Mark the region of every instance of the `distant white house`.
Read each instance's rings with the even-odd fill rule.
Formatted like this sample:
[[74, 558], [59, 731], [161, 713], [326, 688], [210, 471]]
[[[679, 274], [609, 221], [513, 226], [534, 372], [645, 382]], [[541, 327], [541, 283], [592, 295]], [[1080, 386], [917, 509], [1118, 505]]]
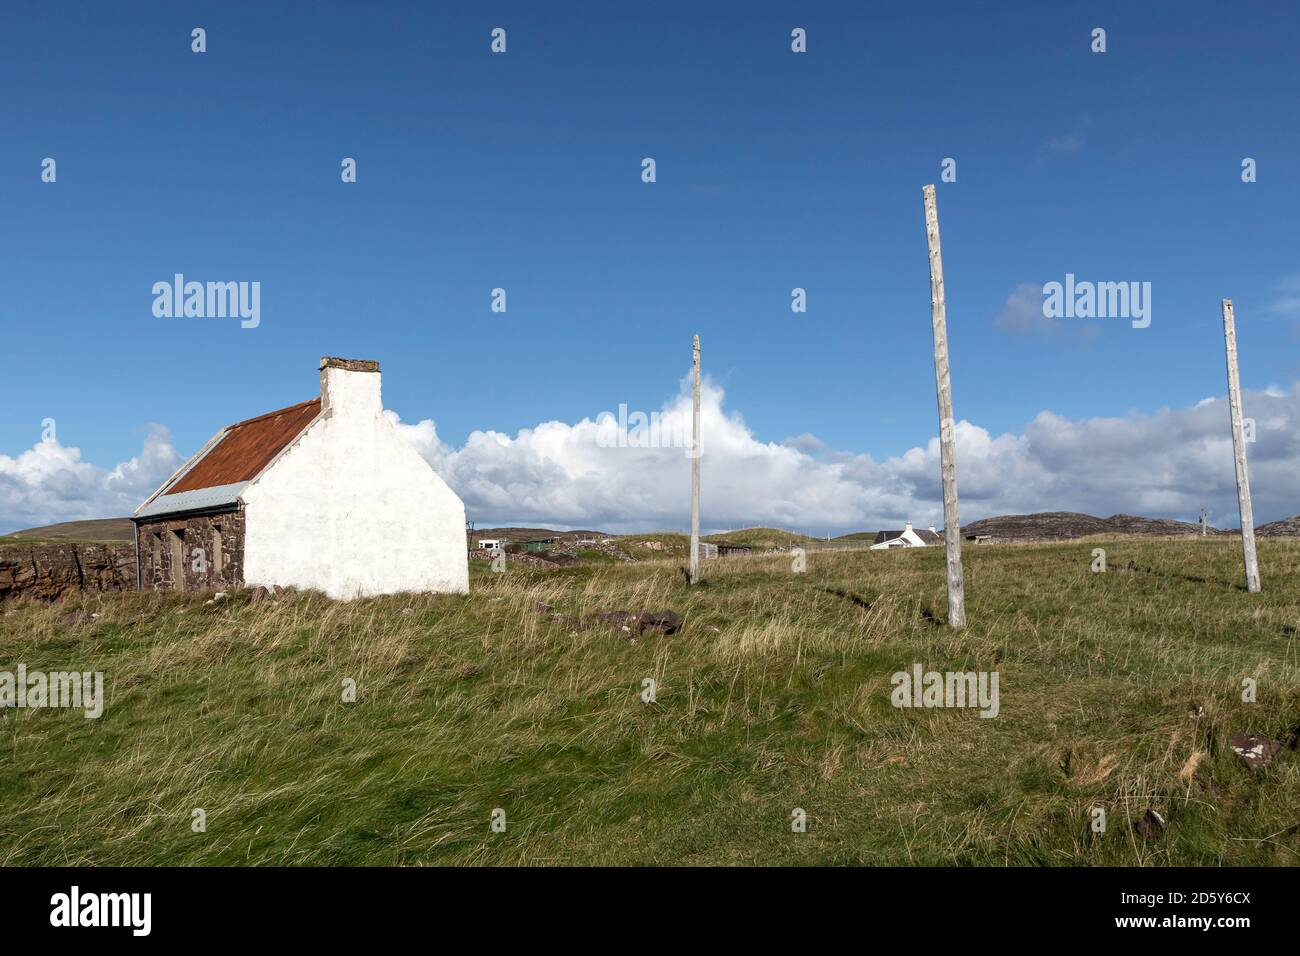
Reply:
[[463, 503], [383, 413], [378, 362], [324, 357], [320, 364], [320, 397], [223, 428], [135, 512], [138, 585], [141, 590], [221, 590], [260, 585], [317, 589], [336, 599], [404, 592], [468, 592], [468, 564]]
[[506, 543], [506, 539], [490, 538], [486, 538], [477, 540], [477, 549], [490, 550], [503, 549]]
[[903, 530], [880, 530], [869, 550], [884, 550], [901, 547], [921, 547], [943, 543], [943, 539], [932, 524], [927, 530], [915, 531], [910, 521]]

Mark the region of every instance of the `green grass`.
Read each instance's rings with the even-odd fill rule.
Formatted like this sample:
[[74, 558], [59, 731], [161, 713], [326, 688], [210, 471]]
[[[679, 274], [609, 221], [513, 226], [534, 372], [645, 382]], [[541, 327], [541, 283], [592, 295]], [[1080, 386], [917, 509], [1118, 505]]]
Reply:
[[14, 551], [29, 552], [34, 548], [67, 547], [78, 547], [92, 545], [130, 546], [132, 542], [125, 542], [117, 539], [67, 538], [49, 538], [18, 536], [0, 536], [0, 554]]
[[[616, 541], [620, 548], [637, 560], [674, 559], [684, 562], [688, 558], [690, 537], [686, 534], [667, 532], [655, 532], [647, 534], [621, 536]], [[761, 552], [773, 548], [789, 548], [795, 546], [817, 545], [821, 539], [774, 528], [757, 527], [701, 536], [701, 540], [708, 542], [724, 542], [747, 546]], [[660, 548], [648, 547], [646, 542], [657, 542]]]
[[124, 544], [134, 541], [134, 528], [131, 519], [125, 518], [96, 519], [67, 522], [14, 532], [0, 537], [0, 545], [9, 544], [26, 546], [51, 544], [96, 543]]
[[599, 564], [613, 564], [620, 563], [618, 559], [605, 552], [598, 549], [582, 549], [577, 552], [576, 556], [579, 560], [590, 563]]
[[[1257, 775], [1239, 766], [1226, 741], [1237, 730], [1280, 736], [1300, 722], [1300, 541], [1261, 540], [1264, 594], [1242, 591], [1239, 542], [1112, 539], [1077, 544], [967, 549], [968, 630], [946, 628], [942, 549], [808, 554], [807, 574], [791, 574], [789, 556], [707, 562], [703, 585], [688, 592], [675, 560], [493, 574], [476, 562], [471, 596], [373, 598], [342, 605], [308, 593], [278, 604], [250, 605], [246, 592], [209, 606], [199, 596], [121, 595], [100, 598], [94, 623], [63, 625], [67, 606], [16, 605], [0, 618], [0, 668], [103, 670], [109, 699], [99, 721], [68, 711], [0, 710], [0, 864], [942, 864], [1295, 865], [1300, 858], [1300, 756], [1288, 750]], [[889, 705], [890, 675], [919, 661], [932, 670], [998, 670], [1002, 713], [988, 721], [972, 710], [898, 710]], [[535, 610], [541, 600], [565, 615], [671, 607], [687, 617], [684, 633], [629, 643], [619, 631], [575, 628]], [[1146, 842], [1130, 826], [1151, 805], [1170, 822], [1164, 835]], [[1105, 808], [1110, 827], [1098, 837], [1088, 831], [1091, 807]], [[1089, 573], [1092, 548], [1107, 548], [1108, 573]], [[1257, 678], [1258, 703], [1242, 703], [1239, 684]], [[207, 810], [207, 833], [191, 832], [192, 809]], [[657, 703], [639, 699], [645, 677], [658, 681]], [[807, 811], [807, 833], [791, 833], [790, 812]], [[507, 811], [506, 833], [488, 827], [495, 807]], [[340, 700], [345, 677], [358, 682], [356, 703]]]
[[724, 542], [747, 546], [759, 550], [780, 547], [787, 548], [811, 542], [815, 543], [822, 540], [805, 535], [775, 528], [763, 527], [755, 527], [703, 536], [702, 541]]
[[[623, 536], [615, 539], [617, 546], [630, 556], [637, 560], [656, 560], [675, 559], [686, 562], [689, 551], [690, 535], [668, 532], [656, 532], [648, 534]], [[654, 549], [648, 545], [653, 542], [660, 546]]]

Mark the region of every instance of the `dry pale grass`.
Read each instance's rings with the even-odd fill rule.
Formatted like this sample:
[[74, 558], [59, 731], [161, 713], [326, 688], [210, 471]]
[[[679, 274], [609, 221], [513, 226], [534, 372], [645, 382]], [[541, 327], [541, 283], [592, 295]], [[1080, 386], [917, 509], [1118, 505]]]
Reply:
[[[1257, 775], [1240, 768], [1225, 741], [1237, 730], [1282, 737], [1300, 722], [1298, 545], [1261, 541], [1266, 592], [1249, 596], [1239, 588], [1240, 556], [1233, 541], [1104, 539], [1080, 544], [967, 549], [968, 629], [947, 629], [941, 552], [809, 552], [807, 574], [794, 574], [786, 556], [708, 562], [703, 585], [686, 589], [676, 560], [475, 575], [470, 596], [409, 596], [338, 603], [307, 593], [276, 604], [251, 605], [244, 594], [214, 605], [171, 595], [102, 596], [93, 624], [62, 624], [67, 608], [20, 604], [0, 619], [0, 668], [103, 670], [109, 705], [99, 721], [64, 711], [0, 710], [0, 864], [517, 864], [524, 863], [1295, 864], [1300, 848], [1294, 831], [1262, 841], [1300, 821], [1300, 762], [1290, 750]], [[971, 710], [892, 708], [890, 675], [919, 661], [928, 670], [998, 671], [1001, 713], [985, 720]], [[602, 611], [673, 608], [687, 620], [682, 634], [631, 640], [618, 629], [574, 623]], [[1130, 825], [1151, 806], [1170, 822], [1161, 837], [1144, 841]], [[1106, 574], [1088, 571], [1095, 546], [1108, 550]], [[1256, 703], [1240, 699], [1244, 677], [1258, 682]], [[794, 808], [807, 812], [807, 833], [790, 831]], [[1094, 807], [1108, 815], [1104, 834], [1090, 830]], [[193, 809], [207, 811], [206, 833], [191, 830]], [[488, 827], [495, 808], [507, 813], [504, 834]], [[357, 701], [342, 701], [344, 680], [356, 681]], [[653, 703], [640, 697], [647, 678], [657, 686]]]

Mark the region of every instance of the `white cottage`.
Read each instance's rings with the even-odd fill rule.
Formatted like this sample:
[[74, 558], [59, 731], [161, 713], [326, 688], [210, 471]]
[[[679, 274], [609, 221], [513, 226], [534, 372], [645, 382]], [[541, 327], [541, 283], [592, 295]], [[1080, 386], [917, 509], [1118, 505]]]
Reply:
[[383, 414], [378, 362], [326, 357], [320, 363], [320, 397], [223, 428], [135, 512], [138, 589], [189, 591], [275, 585], [321, 591], [336, 599], [404, 592], [468, 592], [468, 568], [464, 504]]
[[927, 530], [915, 531], [911, 522], [907, 522], [904, 530], [880, 530], [869, 550], [886, 550], [898, 547], [919, 547], [942, 544], [944, 539], [935, 529], [932, 524]]

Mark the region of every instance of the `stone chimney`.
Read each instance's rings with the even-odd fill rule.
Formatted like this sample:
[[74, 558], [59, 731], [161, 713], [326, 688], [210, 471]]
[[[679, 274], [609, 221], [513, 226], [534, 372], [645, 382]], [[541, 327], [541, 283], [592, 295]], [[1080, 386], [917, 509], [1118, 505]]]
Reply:
[[322, 413], [327, 416], [379, 416], [382, 412], [381, 379], [378, 361], [350, 359], [335, 357], [321, 357], [320, 369]]
[[908, 521], [905, 526], [905, 533], [909, 533], [913, 531], [912, 522]]
[[933, 524], [929, 524], [928, 530], [932, 533], [938, 534], [937, 533], [936, 529]]

